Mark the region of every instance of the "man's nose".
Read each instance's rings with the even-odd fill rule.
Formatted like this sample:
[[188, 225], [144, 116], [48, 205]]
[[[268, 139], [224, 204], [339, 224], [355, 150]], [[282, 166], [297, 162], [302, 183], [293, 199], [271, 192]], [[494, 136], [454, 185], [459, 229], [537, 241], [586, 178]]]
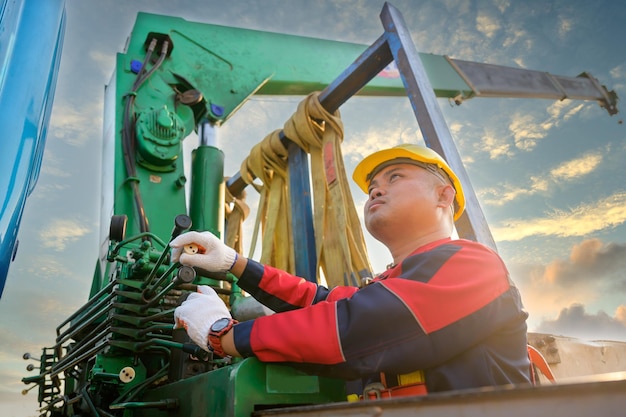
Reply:
[[369, 195], [370, 199], [373, 199], [379, 197], [383, 195], [383, 191], [381, 187], [375, 187], [371, 189]]

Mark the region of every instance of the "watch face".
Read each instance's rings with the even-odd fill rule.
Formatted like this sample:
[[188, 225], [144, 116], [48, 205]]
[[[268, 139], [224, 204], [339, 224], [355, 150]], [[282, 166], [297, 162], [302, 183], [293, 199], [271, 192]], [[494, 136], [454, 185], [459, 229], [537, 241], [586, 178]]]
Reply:
[[211, 327], [211, 331], [218, 332], [222, 330], [228, 326], [230, 322], [230, 318], [222, 318], [213, 323]]

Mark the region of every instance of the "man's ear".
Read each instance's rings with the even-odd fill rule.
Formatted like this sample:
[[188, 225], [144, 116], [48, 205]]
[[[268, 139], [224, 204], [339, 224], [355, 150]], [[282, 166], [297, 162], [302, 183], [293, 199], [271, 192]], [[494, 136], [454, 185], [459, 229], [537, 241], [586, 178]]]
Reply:
[[451, 206], [454, 202], [456, 192], [452, 186], [448, 184], [441, 186], [439, 190], [439, 205], [442, 207], [447, 207]]

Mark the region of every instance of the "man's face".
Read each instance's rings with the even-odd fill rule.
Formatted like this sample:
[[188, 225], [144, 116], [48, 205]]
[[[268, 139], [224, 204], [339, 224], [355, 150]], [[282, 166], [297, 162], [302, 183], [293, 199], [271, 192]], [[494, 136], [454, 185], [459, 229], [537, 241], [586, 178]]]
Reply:
[[373, 177], [369, 185], [369, 197], [364, 207], [364, 215], [366, 228], [378, 240], [384, 241], [395, 234], [401, 234], [407, 230], [422, 230], [431, 226], [437, 222], [436, 212], [439, 202], [438, 189], [445, 186], [441, 180], [427, 170], [411, 164], [395, 164], [384, 168]]

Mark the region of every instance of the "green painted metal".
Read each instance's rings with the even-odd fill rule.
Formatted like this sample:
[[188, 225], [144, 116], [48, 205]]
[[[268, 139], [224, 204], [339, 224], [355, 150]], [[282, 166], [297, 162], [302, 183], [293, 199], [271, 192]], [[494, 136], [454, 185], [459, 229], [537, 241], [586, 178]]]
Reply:
[[137, 152], [137, 156], [141, 164], [154, 171], [163, 172], [174, 170], [176, 166], [176, 161], [180, 152], [182, 139], [185, 132], [184, 122], [176, 113], [169, 110], [166, 105], [159, 108], [151, 108], [139, 113], [136, 123]]
[[[131, 182], [136, 181], [143, 200], [143, 205], [152, 232], [166, 241], [171, 231], [172, 220], [177, 215], [186, 212], [185, 191], [183, 186], [178, 186], [177, 181], [184, 176], [183, 157], [180, 141], [194, 130], [194, 121], [184, 126], [184, 131], [176, 136], [175, 142], [167, 148], [178, 148], [174, 155], [168, 149], [169, 163], [165, 171], [156, 171], [154, 161], [147, 162], [138, 153], [128, 156], [136, 162], [136, 175], [130, 179], [124, 165], [124, 151], [121, 145], [124, 126], [124, 111], [118, 110], [115, 114], [115, 124], [116, 128], [115, 145], [114, 215], [124, 214], [128, 215], [127, 235], [132, 236], [141, 233]], [[177, 124], [182, 124], [189, 110], [186, 106], [177, 106], [171, 88], [163, 83], [158, 77], [152, 77], [136, 93], [134, 110], [138, 115], [137, 120], [145, 120], [158, 109], [175, 109]], [[118, 54], [116, 77], [116, 109], [123, 109], [129, 93], [137, 76], [130, 69], [130, 59], [128, 55]], [[143, 150], [146, 156], [151, 150], [156, 152], [157, 143], [144, 140]]]
[[224, 154], [220, 149], [210, 146], [200, 146], [192, 152], [192, 177], [190, 195], [190, 216], [192, 220], [194, 230], [204, 231], [209, 230], [217, 236], [221, 236], [224, 222], [224, 211], [223, 207], [224, 197]]
[[[306, 374], [289, 366], [263, 363], [253, 358], [249, 358], [211, 372], [198, 375], [149, 391], [142, 397], [142, 401], [151, 402], [168, 399], [178, 399], [178, 407], [175, 412], [178, 416], [216, 416], [249, 417], [255, 410], [292, 405], [320, 404], [347, 400], [343, 381], [325, 378]], [[133, 417], [161, 417], [172, 416], [171, 411], [148, 408], [135, 408]]]
[[[420, 59], [436, 96], [442, 98], [455, 98], [459, 96], [466, 98], [472, 97], [475, 93], [459, 75], [444, 56], [422, 53], [418, 53]], [[403, 94], [406, 96], [406, 89]]]
[[[277, 95], [303, 95], [326, 87], [366, 49], [368, 45], [237, 28], [201, 23], [190, 22], [180, 18], [143, 13], [139, 13], [129, 42], [127, 55], [133, 59], [142, 59], [146, 39], [151, 32], [158, 32], [168, 36], [174, 45], [167, 68], [162, 76], [169, 84], [181, 78], [202, 92], [207, 103], [223, 107], [223, 114], [219, 115], [209, 111], [209, 118], [222, 121], [229, 117], [245, 100], [251, 93]], [[430, 54], [421, 54], [434, 87], [441, 97], [455, 97], [460, 92], [471, 93], [471, 89], [446, 61], [444, 57]], [[396, 70], [389, 68], [374, 79], [358, 94], [389, 96], [405, 96], [406, 92]]]
[[[133, 186], [137, 184], [150, 231], [165, 240], [171, 231], [171, 218], [186, 212], [185, 177], [183, 170], [182, 142], [204, 118], [217, 125], [223, 123], [253, 94], [300, 95], [325, 88], [366, 49], [365, 45], [190, 22], [180, 18], [139, 13], [125, 52], [118, 55], [116, 73], [115, 151], [114, 214], [128, 214], [127, 234], [132, 235], [142, 232]], [[207, 191], [202, 184], [192, 185], [191, 214], [195, 229], [211, 230], [218, 235], [221, 231], [220, 209], [216, 209], [222, 192], [212, 183]], [[462, 94], [471, 96], [471, 90], [446, 61], [444, 57], [424, 53], [425, 66], [433, 78], [433, 85], [438, 95], [452, 97]], [[396, 69], [389, 67], [365, 86], [359, 93], [366, 95], [402, 96], [406, 94]], [[136, 138], [134, 153], [128, 156], [136, 165], [136, 174], [129, 176], [123, 162], [122, 133], [125, 129], [123, 108], [132, 95], [134, 101], [127, 123], [132, 125]], [[133, 91], [138, 69], [146, 57], [147, 46], [153, 38], [158, 42], [145, 70], [153, 69], [165, 40], [170, 46], [163, 62], [137, 90]], [[216, 182], [222, 175], [211, 177], [216, 170], [205, 174], [200, 166], [192, 182]], [[198, 150], [196, 158], [204, 160], [206, 150]]]
[[[132, 357], [100, 355], [96, 357], [95, 363], [89, 374], [90, 379], [116, 387], [116, 391], [122, 394], [128, 391], [140, 383], [145, 380], [147, 372], [145, 366], [140, 362], [134, 361]], [[135, 376], [129, 381], [125, 383], [120, 380], [120, 374], [126, 367], [132, 367]]]

